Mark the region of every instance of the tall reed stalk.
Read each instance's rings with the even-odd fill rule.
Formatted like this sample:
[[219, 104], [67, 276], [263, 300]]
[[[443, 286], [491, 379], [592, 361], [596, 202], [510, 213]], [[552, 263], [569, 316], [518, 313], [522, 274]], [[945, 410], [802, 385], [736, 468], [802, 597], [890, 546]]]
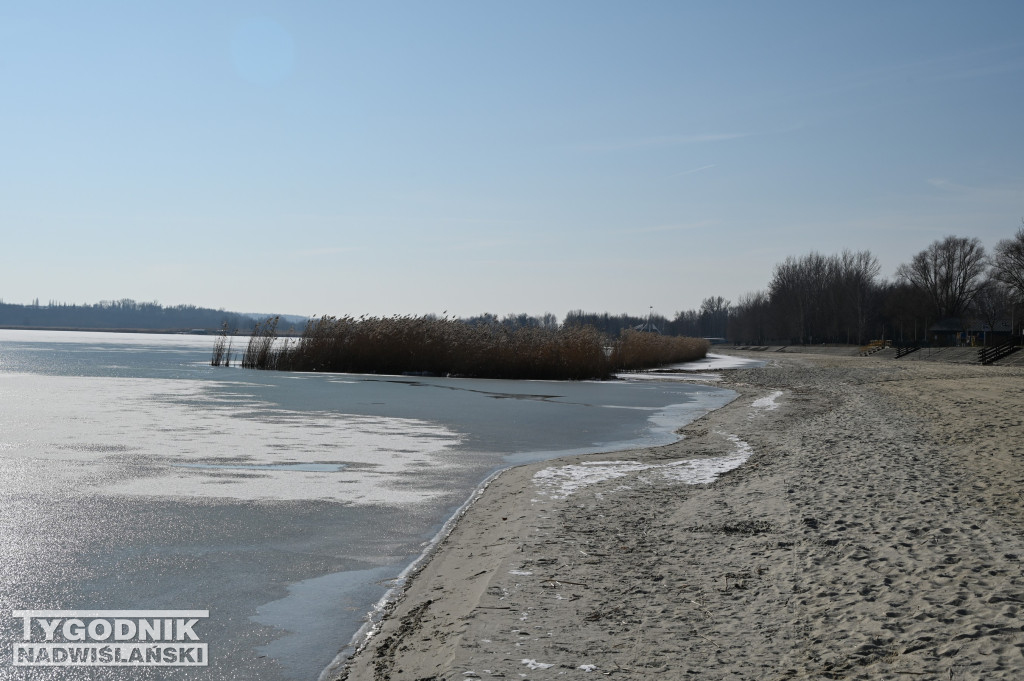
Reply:
[[256, 324], [249, 341], [241, 363], [243, 368], [276, 369], [279, 352], [275, 352], [273, 347], [276, 336], [279, 317], [273, 317]]
[[228, 324], [226, 321], [222, 323], [221, 329], [215, 341], [211, 361], [212, 366], [230, 365], [230, 346], [228, 342]]

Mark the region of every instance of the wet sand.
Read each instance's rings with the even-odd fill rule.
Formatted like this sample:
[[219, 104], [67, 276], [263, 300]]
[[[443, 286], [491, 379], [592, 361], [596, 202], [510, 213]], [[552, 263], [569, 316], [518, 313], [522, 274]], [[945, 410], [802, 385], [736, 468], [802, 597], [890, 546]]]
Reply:
[[[737, 400], [682, 429], [683, 440], [665, 447], [562, 459], [513, 468], [494, 480], [414, 577], [380, 628], [341, 676], [350, 680], [491, 678], [754, 679], [1016, 679], [1024, 670], [1024, 369], [842, 356], [753, 353], [768, 367], [724, 372], [718, 385], [739, 391]], [[550, 486], [552, 468], [613, 459], [650, 465], [619, 468], [622, 475], [568, 491]], [[736, 457], [750, 447], [747, 462], [710, 484], [686, 484], [663, 472], [680, 459]]]

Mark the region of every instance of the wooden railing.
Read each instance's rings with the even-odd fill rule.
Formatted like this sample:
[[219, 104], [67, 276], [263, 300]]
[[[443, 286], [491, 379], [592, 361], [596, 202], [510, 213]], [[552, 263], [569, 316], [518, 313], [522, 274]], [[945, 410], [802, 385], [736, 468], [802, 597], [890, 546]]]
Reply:
[[1005, 357], [1019, 349], [1014, 338], [1011, 338], [997, 345], [981, 348], [979, 351], [979, 359], [982, 365], [989, 365], [1000, 359]]
[[900, 358], [917, 351], [921, 349], [921, 344], [918, 342], [897, 346], [895, 358]]

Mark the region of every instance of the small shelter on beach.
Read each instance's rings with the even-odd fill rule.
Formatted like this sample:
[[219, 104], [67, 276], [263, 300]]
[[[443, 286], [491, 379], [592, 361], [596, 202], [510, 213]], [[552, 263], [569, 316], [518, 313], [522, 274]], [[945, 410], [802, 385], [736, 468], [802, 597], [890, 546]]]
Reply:
[[954, 318], [946, 318], [928, 327], [928, 336], [927, 341], [934, 346], [967, 346], [984, 345], [994, 339], [1003, 339], [1011, 333], [1011, 320], [996, 320], [991, 323], [976, 319]]

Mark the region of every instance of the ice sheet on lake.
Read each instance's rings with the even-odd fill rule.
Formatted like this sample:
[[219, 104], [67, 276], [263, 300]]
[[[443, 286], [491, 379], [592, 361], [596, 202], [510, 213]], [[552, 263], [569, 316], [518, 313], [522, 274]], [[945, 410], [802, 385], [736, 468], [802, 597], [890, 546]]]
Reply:
[[257, 649], [260, 654], [271, 657], [291, 672], [291, 678], [302, 678], [309, 660], [323, 650], [338, 647], [337, 632], [323, 625], [336, 609], [359, 609], [367, 597], [367, 592], [377, 597], [383, 588], [382, 583], [396, 574], [397, 566], [386, 566], [364, 570], [355, 570], [329, 574], [288, 585], [288, 596], [259, 606], [252, 620], [284, 632], [280, 637]]
[[[0, 329], [0, 342], [11, 343], [59, 343], [64, 344], [115, 345], [121, 348], [127, 346], [181, 348], [197, 348], [205, 351], [212, 348], [215, 336], [207, 335], [146, 333], [95, 332], [75, 332], [47, 330]], [[234, 347], [243, 349], [248, 341], [249, 336], [233, 336]]]
[[440, 425], [420, 420], [389, 417], [283, 410], [237, 394], [229, 397], [209, 390], [216, 383], [184, 380], [145, 380], [8, 374], [0, 389], [0, 442], [7, 456], [45, 462], [42, 476], [51, 489], [83, 488], [104, 494], [282, 500], [325, 499], [353, 504], [421, 502], [444, 493], [443, 473], [451, 464], [444, 454], [461, 440], [459, 435]]

